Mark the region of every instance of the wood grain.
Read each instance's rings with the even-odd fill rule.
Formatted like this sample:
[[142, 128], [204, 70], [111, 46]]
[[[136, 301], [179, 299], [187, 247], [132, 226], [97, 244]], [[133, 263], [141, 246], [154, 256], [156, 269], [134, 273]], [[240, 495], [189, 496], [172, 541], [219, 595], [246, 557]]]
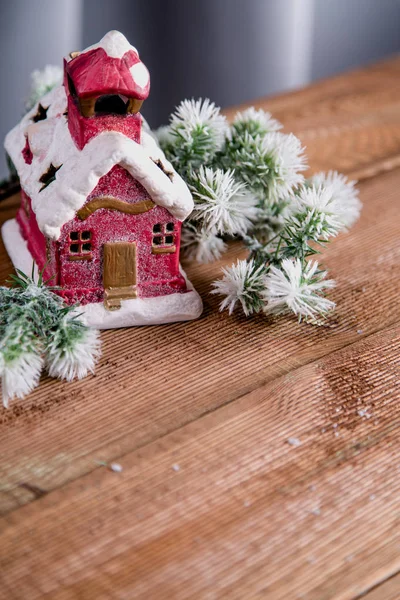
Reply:
[[[274, 599], [295, 598], [300, 590], [308, 599], [351, 598], [375, 582], [376, 573], [389, 575], [400, 567], [399, 490], [400, 445], [398, 434], [400, 419], [400, 382], [397, 375], [400, 364], [400, 326], [395, 326], [289, 373], [226, 406], [120, 459], [122, 473], [113, 473], [102, 468], [3, 518], [0, 557], [5, 587], [17, 582], [22, 597], [27, 594], [33, 579], [38, 591], [30, 598], [106, 598], [109, 590], [122, 588], [127, 598], [205, 597], [212, 584], [212, 598], [255, 598], [267, 592]], [[296, 448], [287, 442], [293, 436], [302, 443]]]
[[[350, 233], [337, 238], [323, 254], [323, 261], [339, 284], [330, 296], [337, 302], [337, 315], [324, 327], [299, 326], [293, 319], [245, 318], [238, 313], [231, 317], [218, 312], [218, 299], [208, 293], [222, 266], [243, 255], [239, 245], [232, 245], [222, 261], [209, 265], [183, 265], [205, 301], [205, 314], [196, 322], [103, 332], [103, 357], [94, 377], [67, 385], [44, 377], [37, 391], [0, 414], [0, 528], [0, 598], [102, 599], [111, 598], [254, 598], [322, 600], [368, 598], [377, 599], [380, 588], [391, 593], [400, 569], [399, 490], [400, 447], [399, 440], [400, 251], [399, 204], [400, 107], [396, 87], [400, 70], [400, 59], [396, 60], [317, 84], [305, 90], [261, 102], [307, 143], [312, 170], [338, 168], [361, 175], [360, 192], [365, 206], [360, 220]], [[1, 222], [15, 214], [16, 198], [0, 203]], [[0, 276], [2, 283], [12, 268], [1, 244]], [[114, 473], [99, 464], [117, 461], [124, 467], [122, 473]], [[292, 436], [302, 442], [297, 448], [287, 442]]]
[[386, 580], [384, 583], [376, 585], [371, 591], [363, 596], [364, 600], [398, 600], [399, 596], [400, 586], [400, 575], [398, 574]]

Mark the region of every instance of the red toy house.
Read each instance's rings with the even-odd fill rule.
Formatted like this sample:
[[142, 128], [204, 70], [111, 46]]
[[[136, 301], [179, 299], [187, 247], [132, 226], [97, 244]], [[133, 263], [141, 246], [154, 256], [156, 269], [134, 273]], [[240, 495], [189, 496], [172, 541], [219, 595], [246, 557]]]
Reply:
[[90, 323], [99, 327], [108, 327], [165, 322], [195, 318], [202, 312], [201, 300], [181, 271], [179, 261], [181, 223], [192, 211], [193, 201], [186, 185], [167, 160], [149, 131], [143, 128], [143, 119], [138, 111], [149, 92], [149, 75], [137, 52], [120, 32], [111, 31], [97, 44], [80, 53], [72, 53], [64, 63], [64, 83], [45, 96], [6, 137], [6, 149], [15, 165], [21, 182], [21, 204], [16, 221], [6, 222], [2, 237], [16, 267], [29, 271], [33, 258], [38, 268], [45, 269], [45, 276], [61, 288], [60, 293], [68, 303], [81, 303]]

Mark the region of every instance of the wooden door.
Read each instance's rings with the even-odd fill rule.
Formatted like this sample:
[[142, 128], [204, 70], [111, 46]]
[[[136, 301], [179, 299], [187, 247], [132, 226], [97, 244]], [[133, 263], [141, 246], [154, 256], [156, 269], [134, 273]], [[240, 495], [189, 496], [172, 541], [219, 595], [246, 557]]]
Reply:
[[114, 242], [112, 243], [105, 243], [103, 247], [104, 251], [103, 274], [104, 296], [104, 301], [105, 307], [109, 310], [116, 310], [120, 308], [122, 299], [137, 298], [137, 287], [136, 242]]

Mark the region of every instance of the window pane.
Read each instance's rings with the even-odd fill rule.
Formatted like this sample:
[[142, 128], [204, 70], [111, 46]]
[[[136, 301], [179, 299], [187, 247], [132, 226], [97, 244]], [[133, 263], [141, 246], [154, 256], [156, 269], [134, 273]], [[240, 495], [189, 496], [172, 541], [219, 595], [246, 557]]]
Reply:
[[161, 245], [162, 243], [163, 238], [158, 236], [153, 238], [153, 244], [156, 245]]
[[87, 252], [91, 251], [91, 243], [84, 243], [82, 246], [82, 250], [83, 252]]
[[118, 94], [107, 94], [109, 95], [104, 95], [97, 98], [95, 104], [95, 110], [96, 114], [126, 114], [128, 106], [128, 98], [122, 96]]
[[74, 231], [72, 232], [70, 232], [70, 239], [73, 240], [77, 240], [79, 239], [79, 235], [78, 232]]
[[161, 231], [161, 224], [155, 224], [153, 227], [153, 232], [156, 233], [160, 233]]
[[70, 251], [71, 253], [75, 253], [79, 252], [79, 244], [71, 244], [70, 247]]
[[172, 244], [174, 240], [174, 239], [172, 235], [169, 235], [165, 237], [165, 243], [168, 244]]
[[166, 229], [168, 231], [173, 231], [174, 229], [174, 223], [172, 222], [168, 223], [167, 222]]
[[91, 231], [82, 231], [81, 235], [81, 239], [84, 240], [89, 240], [91, 237]]

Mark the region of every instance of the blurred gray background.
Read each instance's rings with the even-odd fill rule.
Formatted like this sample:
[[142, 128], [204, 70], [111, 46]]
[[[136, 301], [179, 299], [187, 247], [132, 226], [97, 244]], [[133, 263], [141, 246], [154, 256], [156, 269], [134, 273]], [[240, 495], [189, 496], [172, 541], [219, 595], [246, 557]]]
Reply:
[[[0, 2], [0, 73], [1, 89], [0, 134], [1, 140], [22, 116], [31, 70], [50, 64], [62, 64], [62, 57], [72, 50], [78, 50], [96, 42], [110, 29], [121, 30], [138, 49], [151, 74], [152, 90], [142, 112], [154, 128], [164, 122], [176, 104], [185, 97], [209, 97], [223, 107], [305, 85], [313, 80], [377, 60], [400, 50], [400, 0], [15, 0], [8, 2]], [[7, 173], [3, 160], [0, 164], [0, 177]]]

